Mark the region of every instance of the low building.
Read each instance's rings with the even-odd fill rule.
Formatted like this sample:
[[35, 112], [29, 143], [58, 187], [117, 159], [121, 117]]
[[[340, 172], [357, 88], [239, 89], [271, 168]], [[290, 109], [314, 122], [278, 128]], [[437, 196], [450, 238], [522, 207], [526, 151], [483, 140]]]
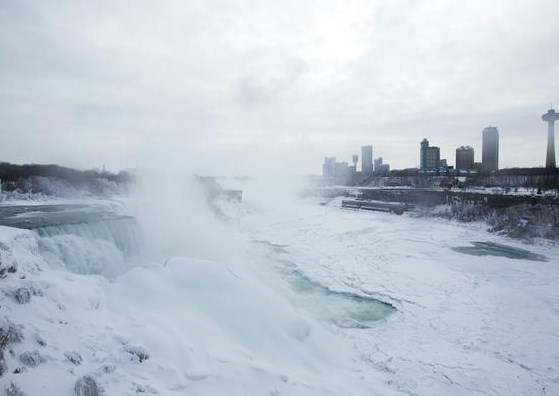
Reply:
[[379, 164], [378, 167], [375, 168], [375, 172], [378, 173], [382, 173], [384, 174], [389, 172], [390, 170], [390, 165], [388, 164]]
[[390, 167], [389, 164], [385, 164], [383, 163], [383, 159], [384, 158], [380, 157], [374, 160], [374, 172], [377, 173], [387, 173], [390, 171]]

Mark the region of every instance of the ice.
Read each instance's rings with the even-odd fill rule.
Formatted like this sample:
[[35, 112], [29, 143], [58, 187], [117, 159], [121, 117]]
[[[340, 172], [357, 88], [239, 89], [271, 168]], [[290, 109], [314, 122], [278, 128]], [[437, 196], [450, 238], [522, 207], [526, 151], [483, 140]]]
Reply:
[[[24, 325], [23, 343], [14, 346], [16, 355], [37, 357], [26, 371], [13, 373], [20, 363], [18, 358], [6, 356], [8, 373], [0, 380], [4, 386], [17, 375], [18, 386], [27, 394], [69, 394], [76, 383], [76, 392], [87, 392], [79, 378], [94, 378], [96, 387], [110, 394], [134, 394], [137, 390], [162, 394], [201, 394], [232, 395], [280, 393], [315, 395], [342, 393], [349, 387], [354, 394], [369, 394], [383, 385], [376, 374], [361, 378], [359, 364], [354, 363], [351, 346], [295, 306], [261, 277], [271, 275], [253, 270], [260, 260], [257, 256], [251, 265], [235, 259], [220, 262], [182, 257], [175, 257], [135, 267], [116, 277], [109, 278], [84, 272], [70, 272], [40, 246], [43, 237], [26, 230], [15, 231], [4, 228], [3, 240], [7, 243], [20, 264], [18, 272], [26, 275], [26, 281], [39, 283], [43, 292], [23, 306], [14, 301], [5, 307]], [[21, 279], [9, 274], [5, 286], [10, 288], [20, 283]], [[76, 245], [77, 255], [84, 246]]]
[[[348, 292], [336, 292], [310, 279], [296, 270], [284, 270], [283, 275], [294, 291], [296, 295], [291, 299], [296, 306], [301, 306], [317, 319], [335, 324], [340, 327], [347, 328], [365, 328], [373, 326], [377, 320], [383, 319], [395, 312], [395, 309], [389, 304], [370, 297]], [[277, 253], [277, 248], [273, 250]]]
[[[321, 206], [315, 198], [302, 200], [270, 183], [249, 180], [229, 187], [243, 189], [243, 202], [217, 202], [225, 220], [217, 220], [194, 200], [187, 201], [199, 214], [185, 208], [157, 216], [156, 207], [145, 208], [145, 201], [126, 202], [138, 216], [138, 235], [124, 227], [107, 228], [94, 222], [43, 232], [0, 227], [0, 241], [5, 261], [16, 265], [16, 272], [4, 271], [0, 286], [5, 297], [22, 287], [40, 291], [23, 304], [10, 297], [3, 299], [1, 326], [10, 341], [3, 344], [4, 370], [0, 386], [7, 389], [12, 382], [26, 395], [59, 395], [86, 394], [93, 388], [98, 394], [221, 395], [271, 394], [276, 395], [385, 395], [559, 394], [559, 289], [559, 248], [554, 245], [534, 244], [528, 246], [485, 231], [480, 225], [342, 210], [338, 199]], [[480, 246], [516, 255], [465, 255], [460, 248]], [[142, 260], [129, 260], [131, 248], [143, 237], [150, 254], [139, 253]], [[20, 355], [30, 351], [41, 363], [21, 371]], [[175, 194], [158, 200], [168, 209], [183, 197]]]
[[[378, 213], [369, 213], [339, 210], [339, 199], [321, 207], [318, 200], [307, 200], [307, 204], [294, 204], [287, 210], [244, 213], [242, 230], [256, 240], [264, 240], [283, 247], [282, 253], [269, 248], [269, 255], [296, 263], [297, 267], [317, 281], [335, 290], [359, 291], [392, 303], [399, 312], [370, 329], [350, 330], [357, 349], [376, 368], [386, 372], [391, 392], [413, 394], [534, 394], [559, 392], [559, 342], [553, 329], [559, 326], [559, 292], [557, 288], [559, 252], [555, 245], [535, 244], [528, 247], [519, 242], [486, 232], [480, 224], [467, 224]], [[455, 248], [483, 239], [492, 246], [506, 246], [515, 253], [529, 251], [530, 255], [518, 255], [513, 259], [505, 255], [471, 256], [456, 252]], [[248, 206], [253, 196], [248, 189], [244, 195]], [[533, 258], [547, 257], [547, 261], [533, 262]]]

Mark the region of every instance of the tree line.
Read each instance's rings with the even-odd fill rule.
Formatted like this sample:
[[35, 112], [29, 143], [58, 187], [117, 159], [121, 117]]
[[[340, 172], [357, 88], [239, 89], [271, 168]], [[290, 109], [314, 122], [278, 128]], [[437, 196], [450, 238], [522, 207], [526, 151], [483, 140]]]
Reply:
[[15, 193], [38, 194], [67, 196], [82, 192], [94, 194], [105, 194], [118, 192], [132, 181], [132, 176], [129, 172], [123, 171], [117, 173], [95, 170], [79, 170], [52, 164], [43, 165], [37, 164], [26, 164], [22, 165], [0, 162], [0, 186], [3, 193]]

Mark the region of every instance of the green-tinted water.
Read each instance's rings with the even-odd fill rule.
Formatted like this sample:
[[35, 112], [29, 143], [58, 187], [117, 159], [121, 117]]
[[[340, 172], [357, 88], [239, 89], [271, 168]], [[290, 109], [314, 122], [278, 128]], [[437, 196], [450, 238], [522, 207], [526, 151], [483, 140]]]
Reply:
[[475, 256], [485, 256], [487, 255], [505, 257], [513, 259], [536, 261], [548, 261], [545, 256], [534, 253], [527, 250], [514, 247], [491, 242], [478, 242], [471, 242], [472, 246], [453, 247], [452, 250], [458, 252]]

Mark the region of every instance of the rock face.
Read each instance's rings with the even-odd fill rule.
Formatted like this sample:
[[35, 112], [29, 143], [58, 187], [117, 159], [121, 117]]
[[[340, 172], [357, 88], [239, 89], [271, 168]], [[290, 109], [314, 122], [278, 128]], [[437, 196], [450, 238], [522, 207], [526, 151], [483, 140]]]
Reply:
[[99, 388], [94, 378], [90, 375], [86, 375], [79, 378], [75, 384], [74, 389], [76, 396], [99, 396]]

